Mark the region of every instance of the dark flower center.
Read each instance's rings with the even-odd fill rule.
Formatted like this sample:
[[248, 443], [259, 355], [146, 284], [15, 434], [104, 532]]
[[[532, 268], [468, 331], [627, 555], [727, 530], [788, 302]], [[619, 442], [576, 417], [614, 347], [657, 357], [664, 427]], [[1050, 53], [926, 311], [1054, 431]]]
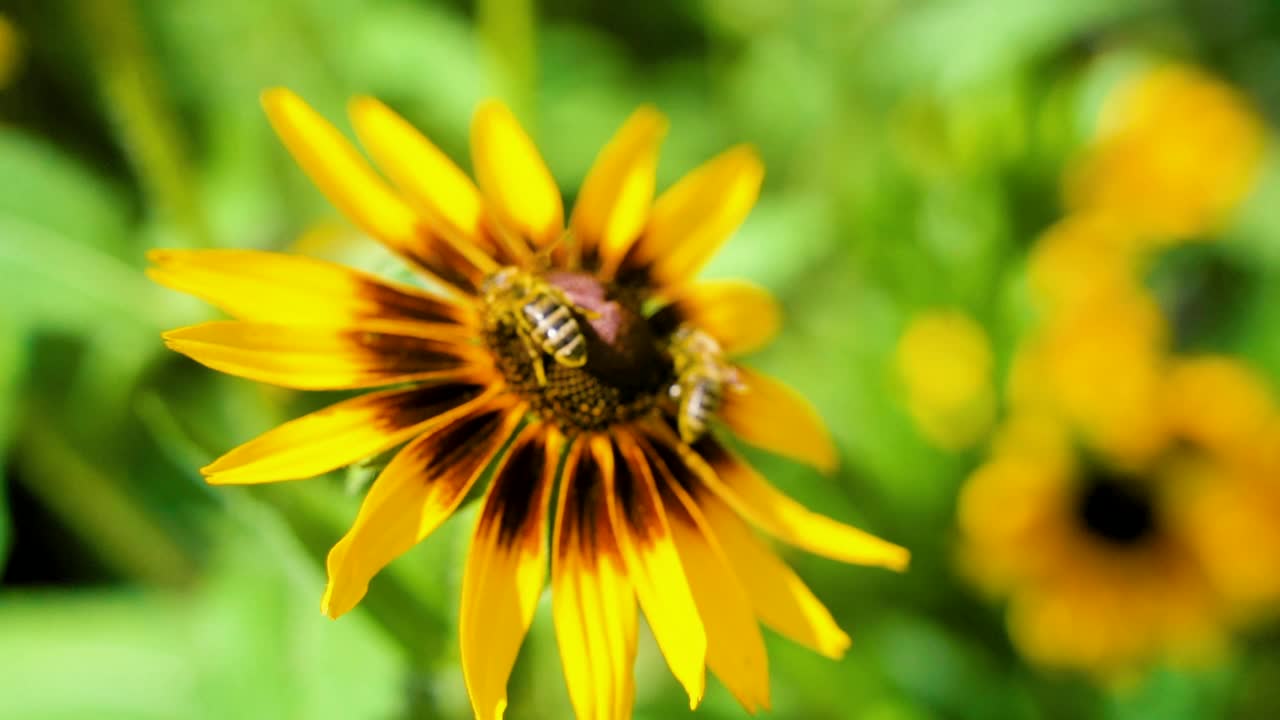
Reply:
[[[532, 411], [568, 432], [598, 430], [639, 418], [656, 408], [672, 378], [671, 362], [643, 311], [642, 298], [637, 292], [604, 282], [586, 273], [552, 271], [539, 278], [563, 293], [564, 298], [572, 303], [571, 313], [586, 345], [586, 363], [577, 368], [557, 360], [551, 352], [538, 352], [536, 361], [529, 351], [529, 342], [538, 342], [529, 323], [514, 316], [523, 306], [512, 308], [491, 307], [486, 310], [485, 342], [493, 352], [498, 367], [510, 387], [529, 401]], [[546, 382], [539, 382], [534, 362], [541, 362]]]
[[1155, 510], [1149, 493], [1136, 478], [1100, 468], [1096, 468], [1087, 474], [1077, 509], [1079, 519], [1086, 530], [1099, 539], [1120, 546], [1134, 545], [1146, 538], [1155, 530]]

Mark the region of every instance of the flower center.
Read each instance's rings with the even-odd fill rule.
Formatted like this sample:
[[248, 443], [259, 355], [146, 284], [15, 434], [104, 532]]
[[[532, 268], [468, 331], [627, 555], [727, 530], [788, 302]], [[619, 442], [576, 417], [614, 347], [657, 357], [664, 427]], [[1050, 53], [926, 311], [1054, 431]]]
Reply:
[[1087, 475], [1077, 509], [1079, 519], [1085, 529], [1098, 538], [1115, 545], [1128, 546], [1136, 544], [1151, 534], [1155, 529], [1156, 519], [1152, 499], [1139, 480], [1104, 469], [1095, 469]]
[[[532, 411], [567, 432], [603, 430], [612, 425], [637, 419], [655, 409], [672, 379], [672, 365], [642, 309], [642, 298], [636, 293], [583, 273], [555, 271], [539, 275], [520, 275], [520, 290], [508, 293], [490, 293], [486, 299], [484, 339], [509, 387], [529, 401]], [[577, 334], [585, 346], [585, 362], [579, 358]]]

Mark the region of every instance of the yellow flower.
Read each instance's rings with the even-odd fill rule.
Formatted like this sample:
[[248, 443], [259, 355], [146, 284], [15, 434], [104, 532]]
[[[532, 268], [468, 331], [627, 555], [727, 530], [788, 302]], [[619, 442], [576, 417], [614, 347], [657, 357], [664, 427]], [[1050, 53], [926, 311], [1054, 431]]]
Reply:
[[1180, 522], [1185, 523], [1209, 573], [1222, 594], [1246, 618], [1274, 610], [1280, 596], [1280, 496], [1280, 420], [1265, 381], [1237, 361], [1228, 358], [1211, 356], [1179, 361], [1172, 369], [1165, 394], [1170, 432], [1197, 446], [1208, 448], [1223, 461], [1213, 466], [1211, 482], [1199, 483], [1180, 506]]
[[1270, 400], [1244, 369], [1221, 357], [1179, 360], [1161, 377], [1151, 412], [1159, 418], [1156, 443], [1145, 456], [1119, 455], [1082, 441], [1074, 424], [1041, 410], [1017, 413], [1007, 424], [988, 461], [973, 474], [962, 491], [959, 518], [963, 539], [961, 558], [966, 572], [990, 593], [1007, 598], [1010, 633], [1024, 655], [1046, 665], [1087, 670], [1111, 678], [1132, 673], [1155, 661], [1200, 662], [1214, 658], [1245, 604], [1277, 598], [1275, 576], [1280, 537], [1273, 527], [1275, 502], [1260, 510], [1257, 483], [1274, 484], [1251, 459], [1271, 424]]
[[[322, 117], [289, 91], [271, 90], [263, 97], [268, 116], [294, 157], [332, 202], [361, 228], [393, 249], [437, 289], [434, 293], [308, 258], [254, 251], [156, 251], [153, 278], [216, 304], [236, 318], [168, 332], [168, 346], [212, 368], [256, 380], [299, 389], [380, 389], [292, 421], [231, 451], [203, 469], [212, 484], [262, 483], [314, 476], [407, 442], [372, 485], [351, 529], [330, 552], [323, 611], [334, 618], [355, 607], [378, 570], [433, 532], [458, 506], [487, 467], [496, 463], [467, 557], [460, 612], [461, 668], [477, 718], [501, 718], [506, 705], [506, 683], [544, 585], [544, 567], [550, 554], [554, 620], [570, 697], [579, 718], [628, 717], [632, 702], [638, 600], [668, 665], [696, 707], [704, 692], [704, 666], [709, 666], [748, 710], [769, 705], [767, 662], [758, 621], [825, 655], [839, 657], [849, 642], [826, 609], [746, 522], [800, 547], [848, 562], [902, 568], [905, 550], [807, 510], [777, 491], [710, 433], [680, 434], [694, 410], [713, 415], [744, 441], [830, 471], [836, 454], [815, 409], [783, 384], [726, 359], [765, 345], [778, 327], [776, 306], [766, 291], [740, 281], [697, 282], [695, 273], [744, 219], [756, 199], [764, 170], [752, 149], [738, 146], [714, 158], [654, 199], [656, 156], [668, 122], [651, 107], [637, 110], [599, 155], [566, 226], [560, 193], [538, 151], [507, 108], [491, 101], [478, 108], [472, 128], [472, 158], [478, 184], [401, 118], [375, 99], [359, 98], [349, 107], [356, 133], [395, 189]], [[554, 512], [550, 548], [544, 529]]]
[[21, 55], [20, 51], [21, 47], [19, 34], [11, 22], [0, 14], [0, 89], [7, 87], [15, 77], [19, 64]]
[[985, 436], [994, 418], [995, 392], [992, 377], [993, 358], [987, 337], [981, 326], [965, 313], [955, 310], [931, 310], [915, 317], [899, 340], [895, 357], [897, 370], [905, 388], [907, 407], [917, 426], [926, 437], [940, 448], [956, 450], [972, 446]]
[[1154, 241], [1188, 240], [1217, 229], [1252, 188], [1260, 166], [1265, 144], [1264, 124], [1250, 103], [1232, 88], [1196, 68], [1168, 64], [1148, 71], [1118, 88], [1108, 100], [1097, 139], [1065, 179], [1065, 196], [1071, 208], [1111, 212], [1131, 225], [1144, 238]]
[[1101, 301], [1130, 294], [1135, 290], [1141, 262], [1144, 258], [1137, 238], [1130, 228], [1113, 215], [1098, 211], [1071, 214], [1061, 219], [1042, 233], [1029, 255], [1027, 272], [1030, 289], [1039, 309], [1049, 315], [1056, 315], [1092, 306]]
[[1115, 455], [1137, 462], [1151, 455], [1160, 443], [1157, 408], [1167, 348], [1167, 324], [1158, 306], [1148, 294], [1137, 291], [1105, 295], [1071, 311], [1050, 315], [1014, 357], [1010, 374], [1010, 403], [1015, 412], [1046, 412], [1068, 418], [1088, 441]]

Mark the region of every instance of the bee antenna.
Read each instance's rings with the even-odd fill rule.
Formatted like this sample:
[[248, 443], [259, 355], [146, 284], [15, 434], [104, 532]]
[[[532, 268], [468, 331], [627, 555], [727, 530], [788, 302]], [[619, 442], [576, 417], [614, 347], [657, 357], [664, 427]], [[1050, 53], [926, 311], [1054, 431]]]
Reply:
[[551, 268], [551, 255], [559, 248], [563, 246], [568, 250], [571, 259], [570, 266], [576, 266], [578, 247], [577, 238], [571, 229], [566, 229], [557, 239], [540, 248], [535, 256], [533, 266], [540, 271]]

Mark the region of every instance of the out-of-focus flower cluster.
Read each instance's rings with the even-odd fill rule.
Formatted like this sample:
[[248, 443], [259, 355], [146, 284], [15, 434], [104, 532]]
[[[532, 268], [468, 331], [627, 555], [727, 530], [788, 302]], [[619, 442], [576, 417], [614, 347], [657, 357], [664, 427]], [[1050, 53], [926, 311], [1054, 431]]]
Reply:
[[1211, 239], [1253, 187], [1265, 146], [1262, 122], [1235, 90], [1195, 69], [1165, 65], [1145, 72], [1112, 93], [1100, 131], [1063, 180], [1068, 214], [1038, 238], [1026, 270], [1038, 320], [1012, 360], [1006, 418], [988, 456], [962, 490], [959, 513], [963, 569], [983, 588], [1009, 601], [1009, 631], [1020, 650], [1034, 661], [1116, 677], [1156, 662], [1200, 662], [1219, 656], [1232, 629], [1266, 612], [1280, 597], [1280, 457], [1280, 416], [1265, 382], [1237, 358], [1221, 355], [1186, 355], [1174, 350], [1179, 321], [1147, 287], [1147, 275], [1160, 253], [1175, 244]]

